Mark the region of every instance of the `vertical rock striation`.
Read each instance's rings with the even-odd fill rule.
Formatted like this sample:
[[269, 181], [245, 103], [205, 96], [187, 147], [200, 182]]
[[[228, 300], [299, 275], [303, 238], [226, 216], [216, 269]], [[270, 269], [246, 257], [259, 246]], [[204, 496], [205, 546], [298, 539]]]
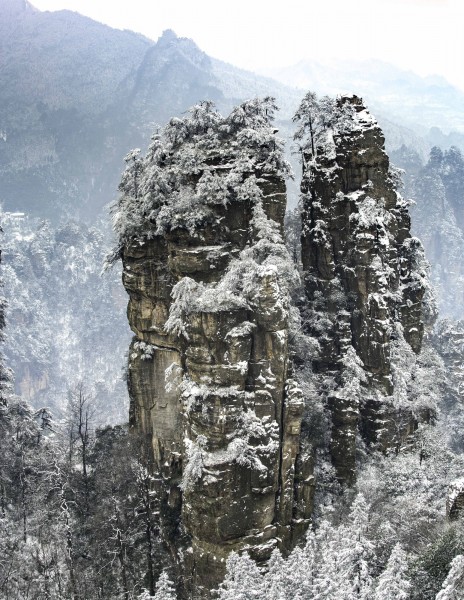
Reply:
[[120, 237], [124, 284], [129, 294], [128, 316], [135, 337], [130, 350], [129, 373], [132, 427], [145, 437], [161, 500], [161, 533], [183, 574], [184, 592], [189, 598], [206, 598], [224, 577], [226, 556], [233, 550], [247, 549], [256, 560], [266, 560], [277, 545], [286, 550], [307, 525], [312, 507], [311, 488], [298, 464], [303, 401], [301, 392], [288, 375], [289, 288], [295, 275], [282, 238], [286, 201], [284, 176], [287, 168], [281, 157], [281, 147], [271, 123], [273, 104], [270, 100], [246, 102], [224, 120], [207, 103], [194, 108], [188, 118], [172, 120], [161, 136], [156, 137], [144, 161], [135, 152], [127, 156], [128, 168], [121, 184], [122, 196], [114, 217]]
[[[145, 159], [136, 150], [129, 154], [114, 218], [120, 241], [124, 285], [129, 294], [128, 318], [135, 336], [130, 349], [129, 372], [132, 429], [143, 437], [160, 501], [160, 533], [178, 572], [182, 597], [209, 598], [222, 579], [229, 552], [246, 550], [258, 561], [266, 561], [275, 547], [288, 551], [307, 529], [313, 508], [315, 458], [311, 404], [325, 397], [332, 419], [330, 454], [340, 483], [353, 485], [356, 473], [356, 437], [360, 430], [367, 442], [385, 451], [401, 445], [420, 419], [428, 418], [430, 410], [422, 401], [420, 386], [414, 385], [419, 400], [411, 393], [410, 380], [420, 378], [428, 276], [420, 242], [411, 236], [407, 204], [396, 191], [396, 179], [383, 148], [384, 138], [375, 121], [357, 97], [343, 97], [336, 105], [325, 99], [318, 108], [314, 93], [301, 106], [311, 111], [304, 127], [309, 126], [312, 142], [304, 146], [302, 246], [305, 297], [297, 300], [305, 322], [303, 335], [295, 326], [300, 316], [289, 300], [298, 287], [298, 275], [283, 241], [286, 164], [272, 122], [275, 107], [271, 98], [246, 102], [223, 119], [208, 102], [197, 105], [184, 119], [174, 119], [154, 138]], [[307, 398], [293, 379], [289, 356], [290, 320], [293, 338], [304, 338], [305, 358], [295, 356], [295, 378], [301, 377]]]
[[314, 372], [331, 374], [336, 382], [327, 397], [333, 421], [331, 452], [339, 480], [351, 484], [355, 479], [356, 436], [359, 426], [368, 443], [375, 443], [385, 450], [400, 443], [413, 424], [412, 407], [398, 401], [398, 382], [395, 377], [395, 356], [404, 356], [404, 345], [416, 355], [420, 353], [424, 329], [423, 302], [426, 286], [426, 269], [420, 242], [411, 236], [407, 204], [396, 191], [395, 174], [390, 170], [382, 132], [358, 97], [341, 97], [334, 108], [332, 123], [319, 137], [314, 153], [306, 151], [302, 184], [303, 206], [302, 255], [306, 294], [311, 314], [307, 332], [318, 338], [322, 350], [313, 362]]

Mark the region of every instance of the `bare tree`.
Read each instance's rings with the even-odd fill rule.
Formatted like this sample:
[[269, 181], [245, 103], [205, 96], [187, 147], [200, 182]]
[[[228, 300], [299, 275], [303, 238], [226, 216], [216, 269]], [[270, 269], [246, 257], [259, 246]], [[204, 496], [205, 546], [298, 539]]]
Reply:
[[93, 397], [86, 389], [84, 383], [80, 380], [70, 392], [69, 397], [69, 413], [68, 424], [69, 446], [69, 460], [72, 465], [76, 453], [79, 458], [80, 466], [82, 470], [82, 475], [84, 490], [84, 512], [87, 514], [89, 510], [89, 452], [93, 439], [93, 420], [95, 411], [93, 403]]

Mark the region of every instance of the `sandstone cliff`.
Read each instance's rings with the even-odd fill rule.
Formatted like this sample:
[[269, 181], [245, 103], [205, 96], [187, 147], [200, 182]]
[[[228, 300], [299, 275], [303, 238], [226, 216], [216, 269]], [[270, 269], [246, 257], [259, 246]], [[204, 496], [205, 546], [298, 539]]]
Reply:
[[[383, 449], [399, 447], [420, 420], [429, 418], [431, 411], [414, 403], [408, 389], [408, 377], [414, 378], [424, 333], [424, 295], [427, 289], [427, 269], [420, 241], [411, 237], [408, 204], [397, 192], [397, 175], [390, 169], [382, 132], [358, 97], [341, 97], [325, 117], [327, 123], [316, 140], [309, 140], [303, 148], [302, 212], [302, 259], [306, 297], [306, 332], [319, 341], [319, 353], [312, 358], [313, 372], [326, 374], [332, 378], [331, 388], [326, 394], [332, 417], [331, 454], [340, 482], [353, 484], [356, 473], [356, 437], [359, 428], [367, 442]], [[296, 116], [304, 124], [304, 113]]]
[[312, 478], [296, 471], [303, 404], [301, 392], [289, 376], [288, 351], [289, 288], [296, 275], [282, 239], [286, 201], [284, 176], [287, 171], [271, 122], [273, 104], [268, 100], [241, 105], [224, 120], [207, 104], [201, 105], [183, 120], [173, 120], [161, 136], [156, 138], [143, 162], [136, 153], [128, 156], [128, 169], [122, 185], [123, 194], [115, 220], [122, 240], [123, 282], [130, 296], [128, 315], [135, 337], [130, 351], [129, 374], [132, 426], [144, 435], [151, 450], [152, 469], [159, 481], [158, 494], [162, 494], [161, 531], [176, 563], [182, 564], [184, 591], [189, 597], [206, 597], [224, 576], [226, 556], [233, 550], [247, 549], [257, 560], [266, 560], [277, 545], [287, 549], [304, 531], [311, 513]]
[[[160, 533], [179, 576], [181, 596], [207, 599], [222, 580], [229, 552], [246, 550], [258, 561], [266, 561], [276, 546], [285, 552], [303, 537], [314, 508], [316, 445], [315, 405], [330, 416], [328, 451], [339, 483], [352, 486], [356, 477], [357, 436], [381, 450], [399, 449], [420, 420], [429, 419], [433, 409], [410, 382], [422, 375], [427, 275], [420, 242], [411, 236], [407, 204], [396, 191], [397, 178], [390, 168], [381, 130], [357, 97], [343, 98], [336, 104], [327, 100], [318, 107], [310, 96], [310, 140], [300, 135], [303, 158], [302, 264], [303, 296], [298, 271], [283, 242], [283, 222], [286, 205], [284, 177], [289, 173], [272, 121], [275, 108], [271, 99], [248, 101], [223, 119], [208, 102], [194, 107], [184, 119], [173, 119], [161, 133], [156, 133], [145, 159], [136, 151], [129, 154], [114, 218], [120, 242], [117, 255], [123, 259], [123, 282], [129, 294], [128, 318], [135, 336], [130, 349], [129, 374], [132, 428], [143, 437], [160, 501]], [[301, 108], [297, 119], [308, 118]]]

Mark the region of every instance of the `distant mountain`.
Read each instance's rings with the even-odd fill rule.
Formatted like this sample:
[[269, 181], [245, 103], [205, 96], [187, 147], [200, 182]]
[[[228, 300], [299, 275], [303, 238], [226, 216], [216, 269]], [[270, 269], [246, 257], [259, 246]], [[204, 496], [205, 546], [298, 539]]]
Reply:
[[5, 210], [23, 210], [35, 216], [45, 216], [54, 220], [61, 216], [90, 220], [115, 196], [124, 156], [130, 148], [147, 145], [156, 122], [162, 125], [170, 118], [202, 99], [213, 100], [221, 110], [227, 111], [240, 100], [257, 95], [279, 94], [283, 99], [287, 118], [291, 115], [301, 94], [269, 79], [245, 72], [210, 58], [189, 39], [179, 38], [171, 31], [166, 31], [156, 43], [132, 32], [116, 30], [70, 11], [40, 12], [25, 0], [2, 0], [0, 7], [0, 198]]
[[77, 214], [79, 206], [100, 205], [110, 199], [109, 190], [115, 185], [114, 177], [108, 177], [108, 167], [119, 160], [127, 147], [121, 134], [119, 120], [114, 118], [119, 113], [117, 93], [122, 84], [139, 65], [152, 42], [130, 32], [117, 31], [70, 11], [40, 12], [23, 0], [3, 0], [0, 4], [0, 189], [0, 198], [6, 210], [24, 210], [36, 215], [54, 217], [63, 212]]
[[328, 61], [322, 62], [303, 60], [289, 67], [263, 70], [262, 74], [273, 77], [286, 85], [306, 89], [310, 88], [319, 93], [333, 95], [346, 92], [355, 92], [363, 97], [375, 114], [382, 114], [390, 120], [415, 129], [418, 134], [425, 135], [431, 127], [439, 127], [447, 133], [453, 129], [464, 133], [464, 120], [463, 116], [464, 92], [451, 85], [444, 78], [436, 76], [428, 77], [421, 77], [410, 71], [406, 71], [379, 60], [353, 61]]
[[[4, 276], [9, 303], [6, 353], [17, 374], [17, 390], [33, 401], [52, 396], [65, 398], [65, 386], [76, 363], [94, 363], [93, 382], [104, 400], [116, 392], [118, 363], [109, 376], [106, 357], [116, 355], [115, 347], [128, 335], [126, 319], [120, 304], [125, 302], [111, 291], [114, 279], [101, 284], [98, 275], [108, 236], [98, 217], [108, 220], [107, 204], [118, 196], [117, 189], [126, 153], [134, 147], [147, 148], [154, 128], [203, 99], [213, 100], [223, 114], [248, 97], [274, 95], [281, 110], [276, 124], [287, 143], [287, 156], [293, 160], [297, 178], [288, 184], [289, 206], [295, 206], [299, 193], [299, 165], [292, 153], [292, 115], [307, 88], [326, 94], [351, 88], [364, 96], [385, 132], [388, 152], [397, 151], [392, 160], [402, 166], [414, 149], [414, 175], [419, 172], [432, 144], [464, 146], [464, 133], [447, 131], [451, 128], [460, 129], [463, 100], [462, 94], [441, 80], [425, 80], [381, 63], [322, 66], [304, 62], [291, 69], [272, 72], [281, 82], [240, 69], [208, 56], [191, 40], [177, 37], [173, 31], [166, 31], [157, 42], [128, 31], [115, 30], [71, 11], [41, 12], [25, 0], [0, 0], [0, 202], [5, 213], [26, 213], [10, 215], [4, 224]], [[435, 225], [429, 218], [429, 206], [424, 200], [424, 219], [417, 213], [415, 230], [426, 239]], [[50, 272], [36, 272], [37, 239], [43, 239]], [[11, 222], [29, 220], [32, 228], [24, 239], [15, 237]], [[458, 235], [447, 236], [446, 219], [442, 237], [444, 247], [450, 239], [458, 247]], [[101, 323], [89, 326], [98, 306], [102, 310]], [[73, 233], [77, 227], [79, 238], [60, 239], [63, 231]], [[111, 379], [115, 387], [102, 390], [98, 382]], [[52, 290], [59, 281], [64, 287], [53, 295]], [[74, 276], [83, 278], [76, 292]], [[67, 309], [66, 294], [71, 293], [73, 301]], [[93, 238], [96, 223], [102, 236]], [[45, 228], [36, 218], [50, 220]], [[456, 250], [455, 266], [462, 256]], [[108, 325], [112, 335], [103, 334]]]
[[[302, 91], [266, 77], [242, 70], [208, 56], [191, 39], [179, 38], [171, 31], [166, 31], [156, 43], [133, 32], [116, 30], [70, 11], [40, 12], [25, 0], [2, 0], [0, 4], [0, 201], [6, 211], [19, 210], [57, 222], [63, 219], [76, 218], [91, 222], [107, 203], [115, 199], [124, 156], [130, 148], [147, 146], [156, 123], [162, 125], [172, 116], [183, 112], [194, 103], [206, 99], [213, 100], [223, 113], [240, 101], [255, 96], [274, 95], [281, 109], [277, 125], [283, 137], [290, 138], [292, 130], [291, 117], [302, 96]], [[406, 127], [397, 125], [398, 118], [381, 119], [390, 150], [405, 144], [421, 149], [424, 157], [428, 151], [428, 144]], [[304, 86], [313, 89], [319, 85], [320, 75], [313, 80], [309, 75]], [[291, 204], [296, 203], [297, 188], [290, 186]]]

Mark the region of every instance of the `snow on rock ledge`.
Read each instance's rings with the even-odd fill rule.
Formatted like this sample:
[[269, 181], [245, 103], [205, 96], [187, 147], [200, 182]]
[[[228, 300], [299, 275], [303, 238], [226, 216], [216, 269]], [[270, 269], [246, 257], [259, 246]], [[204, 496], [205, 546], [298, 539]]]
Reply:
[[[129, 385], [132, 407], [132, 427], [149, 443], [151, 468], [159, 484], [157, 492], [161, 497], [161, 530], [171, 558], [175, 556], [185, 598], [208, 598], [224, 577], [226, 559], [231, 551], [248, 550], [256, 560], [267, 560], [275, 546], [288, 550], [307, 528], [312, 508], [312, 481], [310, 472], [297, 473], [303, 401], [297, 387], [288, 383], [288, 337], [289, 291], [297, 277], [282, 238], [286, 198], [282, 149], [272, 124], [272, 101], [244, 103], [224, 119], [207, 103], [194, 108], [185, 119], [173, 119], [162, 135], [156, 136], [145, 160], [138, 153], [127, 155], [128, 167], [121, 186], [122, 196], [115, 213], [115, 225], [120, 237], [124, 284], [130, 296], [128, 317], [135, 336], [129, 362]], [[150, 345], [150, 361], [139, 355], [142, 341]], [[298, 515], [293, 508], [298, 498]]]
[[302, 186], [303, 206], [302, 255], [306, 294], [310, 313], [306, 333], [318, 337], [318, 323], [325, 322], [324, 337], [320, 339], [321, 353], [312, 361], [315, 373], [326, 373], [335, 379], [335, 388], [328, 397], [333, 419], [331, 452], [340, 482], [354, 483], [356, 471], [356, 435], [359, 428], [367, 441], [385, 450], [398, 447], [419, 420], [429, 418], [430, 411], [413, 403], [408, 397], [406, 380], [410, 377], [421, 349], [424, 329], [424, 303], [428, 287], [427, 270], [420, 241], [411, 237], [408, 205], [396, 191], [396, 178], [384, 149], [384, 138], [381, 130], [358, 96], [343, 96], [338, 100], [331, 126], [320, 134], [313, 152], [306, 149]]

